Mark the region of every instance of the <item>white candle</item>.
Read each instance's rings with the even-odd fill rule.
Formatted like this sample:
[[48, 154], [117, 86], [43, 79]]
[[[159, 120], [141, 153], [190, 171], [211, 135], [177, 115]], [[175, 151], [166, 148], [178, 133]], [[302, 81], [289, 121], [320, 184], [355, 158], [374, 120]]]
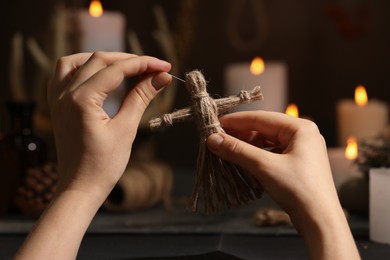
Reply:
[[369, 183], [369, 235], [371, 240], [376, 242], [388, 244], [390, 245], [390, 227], [389, 223], [390, 215], [390, 191], [389, 187], [390, 183], [390, 172], [389, 168], [374, 168], [370, 169], [369, 178], [370, 176]]
[[340, 100], [337, 105], [338, 129], [339, 146], [344, 146], [348, 137], [353, 136], [359, 139], [375, 136], [381, 133], [388, 123], [388, 108], [385, 103], [377, 100], [369, 100], [365, 105], [359, 106], [352, 100]]
[[357, 167], [352, 160], [348, 160], [345, 156], [345, 148], [328, 148], [328, 155], [331, 168], [334, 182], [337, 190], [338, 190], [346, 183], [351, 179], [362, 178], [362, 173], [360, 173]]
[[[100, 17], [93, 17], [88, 10], [80, 10], [77, 14], [79, 22], [80, 35], [79, 42], [79, 51], [82, 52], [109, 51], [116, 51], [121, 52], [125, 51], [125, 37], [126, 19], [122, 13], [113, 11], [105, 11]], [[122, 83], [122, 86], [108, 96], [104, 104], [104, 109], [110, 117], [114, 116], [117, 112], [123, 99], [126, 94], [125, 88]]]
[[242, 90], [247, 90], [259, 85], [261, 86], [264, 97], [263, 101], [256, 102], [240, 106], [234, 110], [264, 110], [281, 112], [285, 112], [287, 101], [287, 67], [283, 62], [267, 61], [265, 64], [265, 71], [259, 75], [253, 74], [250, 69], [251, 63], [247, 62], [228, 65], [225, 70], [225, 95], [236, 95]]
[[124, 51], [125, 31], [126, 21], [124, 16], [122, 13], [113, 11], [104, 11], [103, 15], [99, 17], [94, 17], [89, 14], [88, 10], [80, 10], [78, 13], [79, 24], [80, 26], [80, 46], [79, 50], [82, 52], [107, 51]]

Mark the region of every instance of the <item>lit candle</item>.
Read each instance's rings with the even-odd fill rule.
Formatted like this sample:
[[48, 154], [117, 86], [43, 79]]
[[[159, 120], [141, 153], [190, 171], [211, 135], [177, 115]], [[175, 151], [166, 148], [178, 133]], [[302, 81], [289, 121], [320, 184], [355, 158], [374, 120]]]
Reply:
[[[125, 31], [126, 21], [124, 16], [121, 12], [103, 10], [103, 8], [100, 1], [92, 0], [90, 4], [89, 10], [79, 10], [77, 14], [80, 32], [79, 43], [79, 51], [82, 52], [109, 51], [116, 51], [120, 52], [125, 51]], [[104, 109], [110, 117], [115, 116], [126, 93], [125, 87], [123, 85], [108, 96], [104, 104]]]
[[83, 52], [104, 51], [124, 51], [125, 49], [124, 45], [125, 41], [125, 27], [126, 23], [124, 15], [122, 13], [114, 11], [104, 11], [100, 1], [93, 0], [90, 4], [89, 10], [79, 10], [78, 15], [80, 34], [80, 42], [79, 51]]
[[380, 134], [381, 132], [386, 126], [388, 122], [388, 108], [386, 104], [377, 100], [372, 100], [368, 101], [367, 94], [363, 86], [358, 86], [355, 91], [355, 102], [352, 100], [340, 100], [337, 105], [338, 129], [339, 146], [345, 144], [349, 136], [355, 136], [358, 140], [364, 138], [371, 137]]
[[242, 110], [259, 110], [259, 109], [271, 111], [283, 112], [286, 106], [287, 94], [287, 68], [285, 64], [281, 62], [272, 62], [274, 61], [265, 62], [260, 57], [255, 57], [250, 64], [248, 62], [232, 64], [226, 67], [225, 72], [225, 95], [237, 95], [241, 90], [250, 89], [258, 85], [262, 86], [262, 91], [264, 95], [264, 100], [262, 101], [244, 105], [237, 109]]
[[362, 178], [362, 173], [360, 173], [357, 167], [353, 162], [357, 157], [358, 153], [358, 146], [357, 141], [355, 137], [349, 137], [347, 144], [344, 148], [328, 148], [328, 155], [333, 177], [336, 188], [339, 189], [347, 182], [352, 179]]

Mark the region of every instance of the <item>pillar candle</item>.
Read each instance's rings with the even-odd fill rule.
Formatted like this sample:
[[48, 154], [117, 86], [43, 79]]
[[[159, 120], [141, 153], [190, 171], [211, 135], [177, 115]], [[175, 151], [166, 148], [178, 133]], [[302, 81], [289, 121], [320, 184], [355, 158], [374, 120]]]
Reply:
[[281, 112], [285, 111], [287, 103], [287, 67], [284, 62], [269, 61], [265, 61], [265, 69], [263, 73], [259, 75], [252, 74], [250, 70], [250, 62], [238, 63], [228, 65], [225, 70], [225, 95], [237, 95], [241, 90], [245, 90], [253, 88], [255, 86], [260, 85], [264, 96], [264, 100], [241, 106], [234, 110], [264, 110]]
[[104, 51], [124, 51], [125, 49], [124, 45], [125, 41], [125, 31], [126, 21], [124, 16], [122, 13], [114, 11], [104, 11], [103, 15], [99, 17], [94, 17], [89, 14], [88, 10], [80, 10], [78, 14], [80, 33], [80, 46], [79, 50], [83, 52]]
[[332, 172], [333, 179], [337, 190], [338, 190], [347, 182], [352, 179], [358, 178], [362, 178], [362, 174], [359, 171], [356, 164], [352, 161], [347, 159], [345, 156], [345, 148], [328, 148], [328, 155], [331, 168]]
[[359, 139], [375, 136], [381, 133], [388, 123], [388, 108], [385, 103], [377, 100], [371, 100], [364, 106], [359, 106], [352, 100], [340, 100], [337, 105], [338, 131], [339, 145], [344, 146], [348, 137], [353, 136]]
[[[80, 33], [79, 42], [79, 51], [82, 52], [109, 51], [116, 51], [120, 52], [125, 51], [125, 34], [126, 20], [123, 14], [115, 11], [104, 11], [103, 15], [99, 17], [94, 17], [89, 14], [88, 10], [81, 10], [77, 13], [79, 24]], [[104, 104], [104, 109], [111, 118], [116, 114], [126, 93], [125, 88], [123, 85], [108, 96]]]

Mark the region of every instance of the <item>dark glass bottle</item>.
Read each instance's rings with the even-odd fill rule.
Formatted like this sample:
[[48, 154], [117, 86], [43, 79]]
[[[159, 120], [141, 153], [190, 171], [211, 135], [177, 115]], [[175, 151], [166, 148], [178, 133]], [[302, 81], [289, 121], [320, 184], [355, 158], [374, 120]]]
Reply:
[[0, 142], [0, 215], [5, 213], [9, 208], [10, 204], [18, 186], [23, 178], [27, 168], [41, 165], [47, 161], [47, 150], [44, 140], [34, 135], [33, 128], [33, 118], [35, 106], [34, 102], [30, 101], [26, 101], [24, 102], [10, 102], [7, 104], [8, 108], [10, 123], [10, 129], [3, 139]]

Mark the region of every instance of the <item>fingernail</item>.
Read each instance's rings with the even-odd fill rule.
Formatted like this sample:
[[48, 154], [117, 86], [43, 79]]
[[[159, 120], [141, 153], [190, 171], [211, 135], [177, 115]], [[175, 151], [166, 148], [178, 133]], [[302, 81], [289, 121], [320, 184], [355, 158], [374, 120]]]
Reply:
[[154, 76], [153, 77], [151, 81], [152, 86], [157, 90], [159, 90], [170, 84], [171, 80], [172, 82], [172, 78], [168, 73], [164, 72], [160, 72], [162, 73], [159, 73]]
[[221, 135], [217, 134], [213, 134], [208, 137], [207, 142], [210, 149], [214, 150], [218, 150], [219, 146], [221, 145], [224, 140], [224, 139]]

